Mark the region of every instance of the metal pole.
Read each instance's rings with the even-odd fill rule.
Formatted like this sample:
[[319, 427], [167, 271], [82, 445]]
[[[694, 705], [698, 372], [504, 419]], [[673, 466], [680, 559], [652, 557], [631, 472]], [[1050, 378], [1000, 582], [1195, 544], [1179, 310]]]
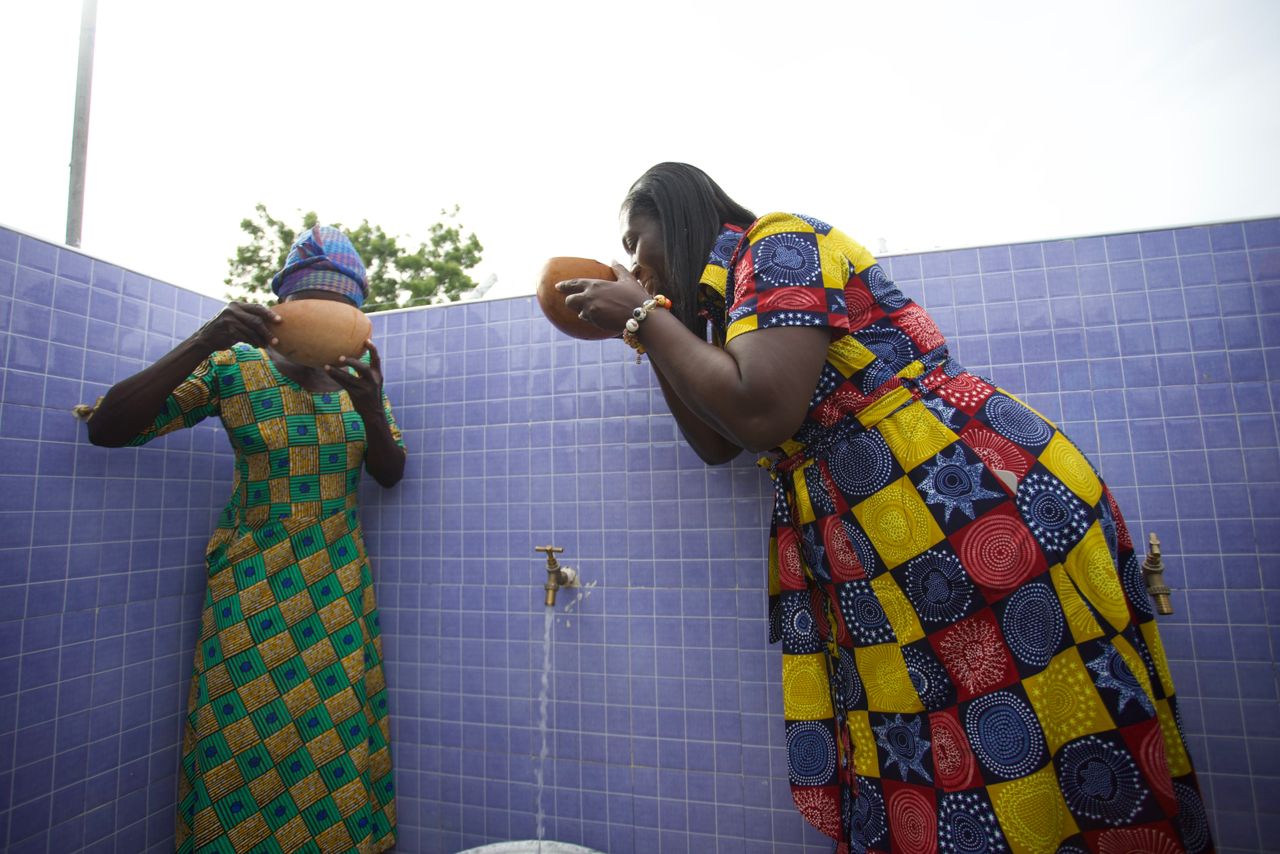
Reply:
[[71, 159], [66, 234], [66, 243], [77, 248], [81, 241], [88, 133], [97, 0], [83, 0]]

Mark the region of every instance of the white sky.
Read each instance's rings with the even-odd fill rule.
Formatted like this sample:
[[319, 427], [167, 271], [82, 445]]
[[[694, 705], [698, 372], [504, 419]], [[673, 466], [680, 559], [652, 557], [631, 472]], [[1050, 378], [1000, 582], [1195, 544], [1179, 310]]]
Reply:
[[[826, 219], [877, 251], [905, 252], [1280, 214], [1280, 3], [1273, 0], [1006, 2], [609, 2], [323, 2], [99, 0], [82, 249], [144, 273], [220, 297], [242, 218], [260, 201], [277, 217], [313, 209], [325, 220], [355, 224], [365, 217], [417, 245], [442, 208], [462, 204], [463, 222], [487, 247], [477, 279], [498, 275], [492, 298], [532, 292], [540, 265], [550, 255], [620, 256], [616, 209], [631, 182], [650, 164], [674, 158], [701, 166], [739, 201], [759, 212], [788, 209]], [[0, 0], [0, 223], [59, 242], [64, 234], [80, 13], [79, 0]]]

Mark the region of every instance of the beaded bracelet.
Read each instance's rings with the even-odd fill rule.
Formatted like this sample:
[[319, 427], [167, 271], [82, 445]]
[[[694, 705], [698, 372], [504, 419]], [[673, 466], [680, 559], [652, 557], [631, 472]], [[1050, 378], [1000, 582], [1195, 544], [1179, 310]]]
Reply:
[[632, 315], [626, 322], [623, 337], [624, 342], [636, 350], [636, 363], [640, 364], [640, 358], [646, 351], [637, 336], [640, 325], [647, 317], [650, 312], [658, 308], [669, 310], [672, 305], [672, 301], [659, 293], [633, 310]]

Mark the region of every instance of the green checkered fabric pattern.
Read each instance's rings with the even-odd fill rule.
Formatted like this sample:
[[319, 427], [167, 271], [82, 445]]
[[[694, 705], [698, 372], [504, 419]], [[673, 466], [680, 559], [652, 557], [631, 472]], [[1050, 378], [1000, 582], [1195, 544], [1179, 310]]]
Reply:
[[[236, 484], [207, 551], [208, 576], [184, 737], [176, 841], [180, 854], [383, 852], [394, 846], [396, 818], [379, 616], [355, 502], [365, 449], [362, 421], [345, 392], [311, 393], [282, 376], [263, 351], [240, 346], [214, 354], [174, 391], [156, 422], [132, 443], [139, 444], [217, 413], [221, 417], [236, 453]], [[384, 397], [384, 407], [398, 444], [402, 440]]]

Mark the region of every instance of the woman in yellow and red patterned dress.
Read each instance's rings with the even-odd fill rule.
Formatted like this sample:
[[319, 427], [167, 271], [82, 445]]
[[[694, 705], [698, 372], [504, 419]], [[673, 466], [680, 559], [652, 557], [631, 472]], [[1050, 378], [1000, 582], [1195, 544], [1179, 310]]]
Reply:
[[1204, 852], [1212, 849], [1205, 812], [1180, 729], [1170, 676], [1129, 534], [1111, 496], [1081, 452], [1053, 425], [1009, 393], [956, 365], [931, 318], [897, 288], [865, 248], [821, 220], [781, 212], [755, 217], [695, 167], [667, 162], [652, 168], [634, 184], [622, 207], [633, 270], [615, 264], [618, 281], [575, 280], [559, 284], [571, 309], [647, 352], [666, 399], [687, 441], [705, 462], [722, 464], [746, 449], [763, 452], [775, 485], [769, 572], [771, 637], [781, 642], [789, 776], [795, 803], [808, 820], [835, 840], [838, 852]]
[[[358, 515], [357, 498], [362, 466], [384, 487], [396, 485], [403, 473], [406, 453], [382, 386], [379, 359], [371, 341], [365, 358], [319, 369], [294, 364], [272, 348], [278, 315], [263, 306], [234, 303], [152, 366], [110, 388], [87, 420], [91, 442], [108, 446], [138, 445], [216, 414], [221, 419], [235, 452], [236, 482], [206, 551], [208, 577], [185, 729], [176, 834], [178, 852], [383, 852], [395, 843], [395, 808], [378, 611]], [[364, 266], [345, 235], [333, 228], [315, 227], [298, 237], [272, 287], [281, 299], [338, 299], [360, 305], [367, 291]]]

